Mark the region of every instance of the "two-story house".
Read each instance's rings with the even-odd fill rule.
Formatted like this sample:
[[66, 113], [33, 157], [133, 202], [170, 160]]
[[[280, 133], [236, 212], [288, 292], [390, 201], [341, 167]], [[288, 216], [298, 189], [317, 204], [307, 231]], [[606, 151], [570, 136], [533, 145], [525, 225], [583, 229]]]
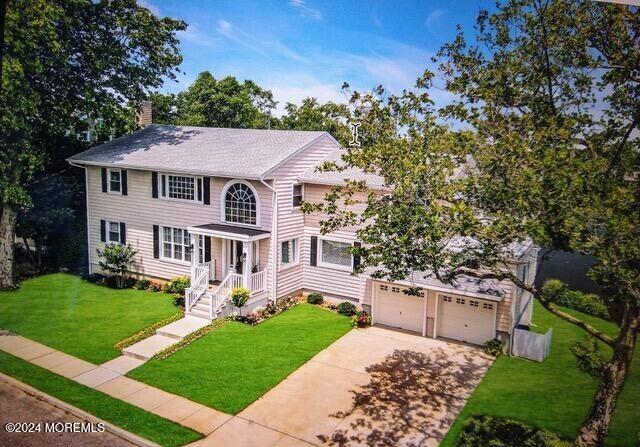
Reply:
[[[99, 271], [96, 249], [107, 243], [127, 243], [137, 250], [133, 273], [142, 277], [166, 279], [179, 275], [191, 276], [191, 285], [185, 298], [187, 315], [210, 319], [216, 318], [232, 287], [243, 286], [251, 291], [250, 309], [280, 297], [314, 291], [322, 292], [328, 299], [353, 301], [372, 315], [373, 323], [401, 328], [429, 337], [443, 337], [480, 344], [497, 336], [507, 340], [517, 322], [528, 324], [531, 312], [530, 297], [509, 283], [466, 278], [453, 285], [442, 284], [417, 272], [411, 278], [395, 283], [373, 280], [365, 274], [355, 276], [351, 273], [359, 261], [351, 254], [350, 247], [358, 242], [354, 231], [346, 229], [326, 236], [320, 233], [320, 216], [300, 212], [301, 200], [320, 201], [331, 186], [342, 183], [347, 173], [315, 172], [315, 167], [324, 160], [336, 157], [341, 148], [334, 138], [325, 132], [234, 129], [150, 125], [129, 135], [118, 138], [71, 157], [68, 161], [86, 171], [87, 228], [90, 271]], [[512, 269], [531, 282], [535, 274], [536, 248], [525, 243], [514, 248]], [[421, 296], [408, 296], [402, 291], [413, 284], [424, 288]], [[381, 187], [374, 178], [369, 178], [371, 188]], [[364, 175], [352, 171], [348, 177]]]

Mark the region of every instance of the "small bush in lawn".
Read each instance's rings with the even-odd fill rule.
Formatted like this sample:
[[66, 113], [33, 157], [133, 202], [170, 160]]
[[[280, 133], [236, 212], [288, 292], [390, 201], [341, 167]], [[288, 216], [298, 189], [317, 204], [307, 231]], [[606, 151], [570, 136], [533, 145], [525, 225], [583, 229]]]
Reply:
[[115, 280], [115, 286], [118, 288], [123, 288], [125, 284], [126, 273], [130, 271], [134, 261], [134, 258], [137, 253], [130, 245], [125, 245], [113, 243], [109, 243], [104, 246], [103, 250], [97, 249], [99, 260], [98, 264], [102, 270], [114, 274]]
[[483, 348], [485, 353], [488, 355], [494, 356], [495, 357], [499, 356], [502, 352], [502, 342], [499, 340], [494, 338], [494, 339], [488, 341], [483, 344]]
[[241, 315], [241, 308], [246, 304], [250, 297], [250, 291], [247, 289], [242, 287], [232, 288], [231, 292], [230, 297], [232, 305], [240, 310]]
[[322, 294], [317, 292], [313, 292], [308, 294], [307, 298], [307, 302], [310, 304], [314, 304], [319, 305], [323, 303], [324, 299]]
[[183, 276], [173, 278], [168, 282], [164, 285], [164, 291], [168, 293], [172, 293], [182, 295], [184, 295], [185, 291], [190, 285], [190, 278]]
[[135, 288], [139, 290], [148, 290], [151, 285], [151, 281], [148, 279], [144, 278], [139, 280], [138, 280], [135, 285]]
[[598, 295], [592, 294], [588, 294], [578, 291], [570, 290], [564, 282], [556, 279], [549, 279], [544, 284], [542, 290], [543, 295], [556, 304], [565, 307], [579, 311], [589, 315], [595, 316], [603, 319], [610, 320], [610, 316], [607, 307]]
[[353, 316], [356, 312], [356, 308], [354, 304], [349, 302], [342, 302], [337, 305], [337, 312], [343, 315], [349, 316]]
[[561, 440], [556, 434], [513, 420], [488, 416], [473, 416], [467, 419], [456, 442], [456, 447], [473, 447], [484, 446], [507, 447], [568, 447], [572, 444]]
[[103, 282], [104, 282], [105, 276], [99, 273], [92, 273], [87, 276], [87, 281], [91, 283], [97, 284]]
[[589, 374], [595, 377], [601, 377], [605, 363], [605, 360], [600, 352], [600, 349], [598, 343], [594, 337], [589, 336], [586, 343], [578, 342], [573, 343], [569, 348], [576, 357], [579, 367]]

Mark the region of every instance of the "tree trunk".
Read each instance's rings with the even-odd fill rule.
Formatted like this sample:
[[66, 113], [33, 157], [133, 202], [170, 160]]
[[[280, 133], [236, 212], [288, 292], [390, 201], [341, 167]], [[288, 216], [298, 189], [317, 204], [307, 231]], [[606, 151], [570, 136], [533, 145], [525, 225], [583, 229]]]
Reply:
[[13, 276], [13, 267], [15, 240], [16, 212], [9, 206], [3, 205], [0, 216], [0, 290], [6, 290], [15, 288], [15, 284]]
[[580, 447], [598, 447], [603, 446], [608, 433], [611, 417], [614, 411], [619, 394], [623, 386], [632, 360], [640, 322], [640, 318], [636, 305], [626, 302], [626, 309], [619, 335], [614, 346], [614, 352], [611, 361], [607, 363], [604, 369], [602, 380], [599, 386], [590, 411], [579, 431], [575, 444]]

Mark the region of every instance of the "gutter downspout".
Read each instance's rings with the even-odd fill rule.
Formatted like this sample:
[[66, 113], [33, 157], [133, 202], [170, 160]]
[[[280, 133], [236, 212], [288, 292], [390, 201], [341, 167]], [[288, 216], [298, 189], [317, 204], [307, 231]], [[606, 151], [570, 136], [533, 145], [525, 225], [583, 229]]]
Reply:
[[85, 173], [85, 190], [86, 212], [87, 237], [88, 273], [92, 275], [91, 256], [90, 233], [89, 205], [88, 178], [88, 170], [86, 166], [82, 165], [75, 164], [67, 160], [70, 165], [79, 168], [84, 169]]
[[[272, 229], [271, 233], [272, 249], [272, 281], [271, 290], [272, 301], [275, 302], [277, 298], [277, 256], [278, 234], [278, 215], [279, 217], [278, 208], [277, 193], [276, 189], [265, 182], [264, 178], [260, 177], [260, 182], [272, 191]], [[273, 180], [274, 186], [275, 184], [275, 180]]]

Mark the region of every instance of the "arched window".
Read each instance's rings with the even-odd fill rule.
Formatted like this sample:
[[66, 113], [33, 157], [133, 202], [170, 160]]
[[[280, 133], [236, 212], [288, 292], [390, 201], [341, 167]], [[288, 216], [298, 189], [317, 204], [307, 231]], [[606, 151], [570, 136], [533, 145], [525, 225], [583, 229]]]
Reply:
[[257, 223], [257, 212], [256, 197], [251, 187], [244, 183], [237, 182], [228, 187], [225, 196], [225, 221], [235, 223], [254, 225]]

